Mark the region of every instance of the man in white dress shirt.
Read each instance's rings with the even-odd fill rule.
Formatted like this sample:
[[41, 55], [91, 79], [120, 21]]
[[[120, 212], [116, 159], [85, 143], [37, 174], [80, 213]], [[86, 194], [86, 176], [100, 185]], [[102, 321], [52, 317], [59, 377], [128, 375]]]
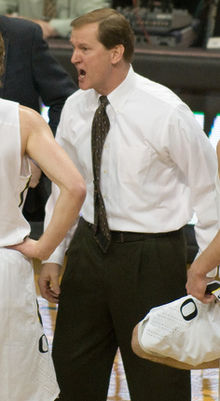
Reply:
[[[120, 347], [131, 399], [133, 401], [191, 401], [189, 372], [166, 367], [143, 360], [133, 354], [130, 343], [133, 327], [154, 306], [166, 303], [184, 295], [186, 279], [186, 248], [182, 228], [191, 218], [194, 212], [197, 216], [196, 235], [199, 247], [203, 249], [217, 232], [217, 216], [214, 178], [216, 170], [216, 155], [205, 134], [200, 127], [189, 108], [169, 89], [135, 73], [131, 65], [134, 41], [133, 33], [127, 20], [115, 10], [103, 9], [89, 13], [73, 21], [71, 40], [74, 49], [71, 61], [77, 69], [80, 90], [68, 98], [63, 110], [57, 134], [57, 141], [66, 150], [86, 181], [87, 195], [81, 211], [81, 218], [70, 245], [71, 231], [44, 266], [40, 279], [41, 294], [52, 302], [59, 302], [59, 307], [53, 347], [53, 356], [58, 380], [61, 390], [60, 401], [106, 401], [110, 375], [117, 348]], [[106, 111], [110, 124], [110, 128], [105, 139], [101, 162], [100, 188], [106, 211], [111, 240], [104, 252], [94, 237], [94, 231], [98, 228], [94, 224], [94, 182], [92, 162], [91, 135], [94, 114], [99, 105], [99, 96], [108, 96]], [[57, 279], [67, 247], [67, 265], [59, 292], [50, 288], [50, 281]], [[46, 210], [46, 224], [53, 210], [53, 205], [59, 191], [54, 185]]]

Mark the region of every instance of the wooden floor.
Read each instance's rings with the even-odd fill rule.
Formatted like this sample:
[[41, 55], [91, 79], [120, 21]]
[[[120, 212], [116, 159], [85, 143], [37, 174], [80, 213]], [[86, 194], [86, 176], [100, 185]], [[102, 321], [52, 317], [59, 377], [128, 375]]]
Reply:
[[[219, 372], [218, 369], [211, 369], [209, 370], [196, 370], [191, 372], [192, 378], [192, 401], [218, 401], [218, 376]], [[112, 372], [110, 385], [108, 397], [107, 401], [130, 401], [129, 393], [127, 387], [123, 365], [120, 356], [119, 351], [115, 360]], [[38, 299], [40, 308], [41, 315], [43, 320], [44, 327], [50, 346], [51, 346], [53, 337], [53, 333], [55, 322], [57, 310], [55, 304], [49, 304], [46, 300], [41, 297], [37, 288]], [[38, 274], [38, 266], [35, 266], [35, 275], [36, 281]]]

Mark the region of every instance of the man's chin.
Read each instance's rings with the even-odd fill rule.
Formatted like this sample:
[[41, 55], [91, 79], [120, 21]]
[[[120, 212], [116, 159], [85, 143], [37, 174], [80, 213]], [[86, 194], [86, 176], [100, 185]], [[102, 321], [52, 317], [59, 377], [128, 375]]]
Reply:
[[80, 81], [79, 79], [78, 84], [79, 88], [83, 90], [91, 89], [91, 86], [87, 83], [83, 81]]

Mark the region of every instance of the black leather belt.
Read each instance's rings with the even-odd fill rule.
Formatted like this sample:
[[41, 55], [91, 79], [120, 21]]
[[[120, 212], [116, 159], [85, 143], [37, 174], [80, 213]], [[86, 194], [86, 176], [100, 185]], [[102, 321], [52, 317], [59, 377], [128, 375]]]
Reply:
[[[151, 239], [163, 237], [176, 236], [180, 234], [182, 230], [182, 227], [181, 229], [174, 231], [169, 232], [151, 233], [138, 233], [134, 232], [114, 231], [110, 231], [111, 235], [111, 241], [113, 242], [117, 242], [121, 243], [126, 242], [139, 241], [147, 239]], [[83, 224], [92, 229], [93, 229], [93, 224], [90, 223], [86, 221], [81, 217], [80, 220], [81, 224]]]

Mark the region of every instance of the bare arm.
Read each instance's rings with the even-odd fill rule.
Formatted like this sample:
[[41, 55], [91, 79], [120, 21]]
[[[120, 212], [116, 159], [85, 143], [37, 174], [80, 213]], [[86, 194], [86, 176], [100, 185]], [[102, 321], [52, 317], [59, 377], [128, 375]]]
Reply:
[[[206, 287], [209, 280], [207, 274], [218, 265], [220, 264], [220, 231], [217, 234], [209, 245], [202, 253], [192, 264], [188, 272], [188, 277], [186, 285], [187, 293], [192, 295], [203, 302], [206, 303], [212, 302], [215, 298], [214, 296], [205, 294]], [[217, 146], [218, 168], [218, 173], [220, 177], [220, 143], [219, 141]]]
[[28, 108], [20, 106], [20, 119], [21, 141], [22, 146], [21, 152], [23, 156], [26, 152], [33, 160], [35, 160], [44, 172], [51, 180], [57, 184], [60, 190], [60, 194], [56, 203], [50, 223], [45, 231], [38, 241], [28, 239], [14, 248], [20, 251], [29, 257], [34, 257], [42, 260], [48, 258], [65, 236], [67, 232], [74, 222], [78, 215], [86, 193], [84, 181], [76, 168], [70, 159], [64, 151], [55, 141], [49, 127], [44, 120], [39, 114]]
[[193, 262], [188, 272], [188, 276], [186, 285], [187, 293], [192, 295], [203, 302], [207, 303], [211, 302], [216, 298], [212, 295], [205, 294], [207, 283], [211, 280], [206, 275], [214, 268], [220, 264], [220, 232], [218, 232], [214, 239], [198, 258]]

